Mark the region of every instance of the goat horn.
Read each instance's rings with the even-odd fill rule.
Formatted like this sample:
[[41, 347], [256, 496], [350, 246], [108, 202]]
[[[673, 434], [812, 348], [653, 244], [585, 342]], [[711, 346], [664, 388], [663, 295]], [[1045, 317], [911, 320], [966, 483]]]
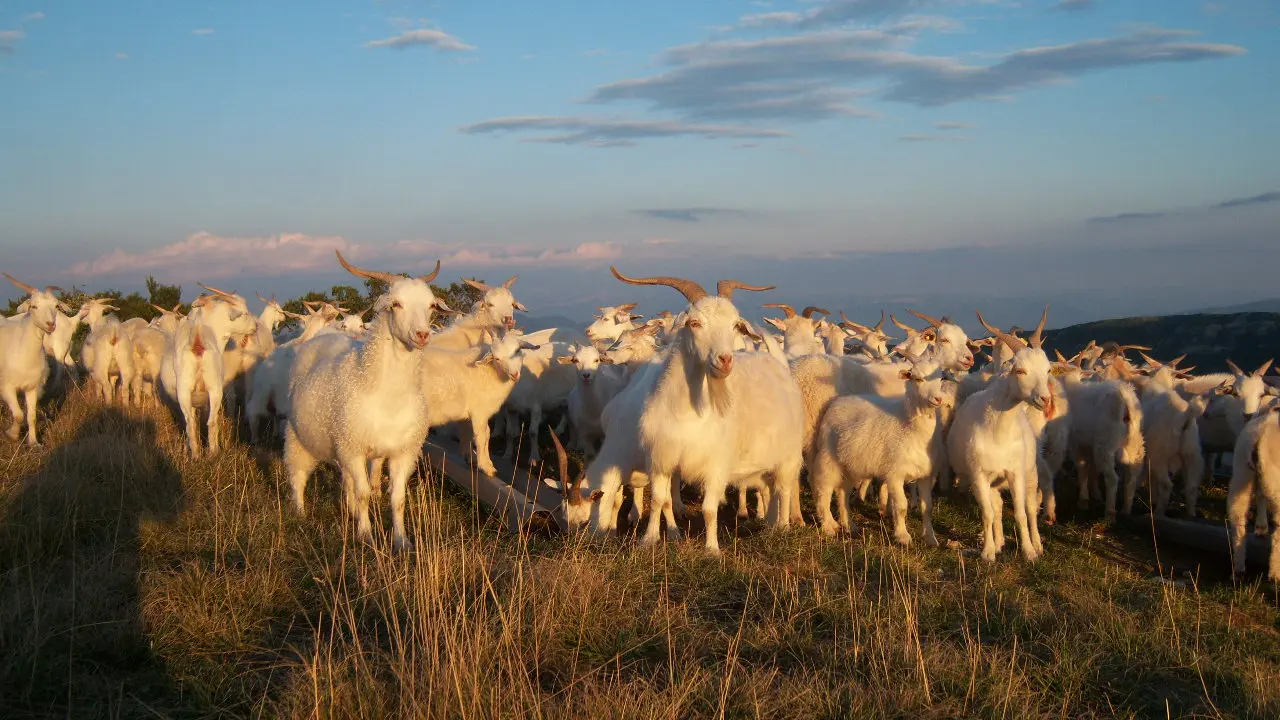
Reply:
[[269, 304], [269, 301], [258, 292], [255, 292], [255, 294], [258, 298], [261, 301], [265, 304]]
[[893, 324], [902, 330], [908, 332], [909, 336], [919, 332], [918, 330], [900, 321], [891, 313], [889, 316]]
[[517, 281], [519, 275], [514, 275], [501, 285], [506, 289], [510, 289], [513, 284]]
[[883, 325], [885, 321], [885, 312], [882, 308], [881, 317], [878, 323], [872, 329], [878, 333], [882, 332]]
[[1137, 345], [1117, 345], [1117, 351], [1122, 353], [1131, 350], [1149, 351], [1153, 348]]
[[163, 314], [172, 312], [166, 309], [152, 303], [150, 306]]
[[229, 292], [210, 286], [206, 285], [202, 283], [198, 283], [199, 286], [216, 294], [223, 297], [233, 297], [234, 293]]
[[574, 489], [571, 484], [568, 468], [568, 458], [565, 450], [555, 431], [551, 429], [550, 433], [556, 450], [561, 487], [564, 503], [571, 505], [578, 505], [581, 501], [580, 493], [570, 492]]
[[694, 281], [680, 278], [665, 276], [658, 276], [646, 278], [630, 278], [620, 273], [615, 266], [610, 266], [610, 270], [616, 278], [628, 284], [641, 285], [666, 285], [682, 293], [691, 305], [706, 297], [707, 293], [703, 287]]
[[639, 303], [627, 303], [616, 307], [616, 310], [620, 312], [629, 312], [637, 307]]
[[807, 306], [802, 312], [801, 314], [804, 318], [811, 319], [814, 313], [819, 313], [823, 315], [831, 315], [829, 311], [819, 307], [813, 306]]
[[1139, 352], [1140, 357], [1149, 365], [1153, 367], [1161, 367], [1163, 364], [1142, 352]]
[[1069, 360], [1063, 356], [1059, 350], [1055, 349], [1055, 356], [1057, 361], [1065, 364], [1069, 364]]
[[352, 265], [345, 260], [340, 251], [334, 250], [342, 267], [355, 276], [379, 280], [391, 284], [403, 279], [403, 276], [397, 275], [390, 273], [376, 271], [364, 270]]
[[1031, 346], [1037, 349], [1041, 349], [1043, 342], [1043, 331], [1047, 322], [1047, 316], [1049, 308], [1047, 303], [1039, 322], [1029, 341]]
[[15, 285], [29, 293], [35, 294], [34, 293], [38, 292], [37, 288], [26, 284], [19, 281], [7, 273], [3, 273], [6, 278]]
[[1170, 361], [1168, 365], [1176, 369], [1177, 369], [1177, 365], [1187, 357], [1187, 354], [1184, 353]]
[[441, 261], [437, 258], [437, 262], [433, 271], [428, 274], [420, 276], [417, 279], [425, 283], [430, 283], [436, 279], [441, 269]]
[[841, 326], [849, 328], [864, 334], [870, 334], [872, 329], [855, 322], [848, 319], [846, 315], [841, 310], [840, 315], [842, 321]]
[[1253, 376], [1256, 377], [1262, 377], [1270, 367], [1272, 365], [1273, 359], [1269, 359], [1261, 365], [1258, 369], [1254, 371]]
[[1238, 376], [1243, 376], [1247, 374], [1237, 365], [1231, 360], [1227, 358], [1226, 364], [1232, 373]]
[[664, 310], [658, 314], [658, 317], [663, 319], [672, 317], [672, 313], [668, 310]]
[[734, 280], [720, 280], [717, 284], [717, 293], [722, 299], [731, 300], [733, 293], [737, 289], [760, 292], [772, 290], [777, 286], [756, 286], [750, 285]]
[[939, 327], [944, 321], [932, 317], [923, 313], [909, 309], [907, 309], [907, 312], [926, 322], [933, 327]]
[[65, 293], [65, 290], [58, 286], [50, 285], [45, 287], [45, 292], [52, 294], [55, 293]]
[[466, 278], [462, 278], [464, 282], [482, 292], [486, 293], [493, 289], [493, 287], [481, 281]]
[[977, 316], [981, 324], [995, 337], [1005, 344], [1013, 353], [1017, 353], [1026, 347], [1024, 341], [1000, 330], [992, 326], [986, 322], [980, 311], [976, 311]]
[[795, 318], [796, 314], [793, 308], [787, 304], [777, 303], [762, 304], [762, 307], [780, 309], [784, 312], [787, 319]]

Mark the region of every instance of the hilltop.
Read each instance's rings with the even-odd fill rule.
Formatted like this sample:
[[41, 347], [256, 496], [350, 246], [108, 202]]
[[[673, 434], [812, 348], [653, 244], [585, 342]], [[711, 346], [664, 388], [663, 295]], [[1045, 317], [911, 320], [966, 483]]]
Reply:
[[1045, 349], [1050, 353], [1057, 348], [1070, 357], [1092, 339], [1100, 343], [1112, 340], [1124, 344], [1137, 344], [1152, 347], [1150, 355], [1162, 361], [1186, 353], [1188, 358], [1181, 365], [1185, 367], [1195, 366], [1200, 373], [1227, 371], [1226, 360], [1230, 359], [1243, 368], [1253, 369], [1268, 359], [1280, 356], [1280, 312], [1244, 312], [1231, 314], [1210, 314], [1206, 313], [1114, 319], [1087, 323], [1046, 331]]

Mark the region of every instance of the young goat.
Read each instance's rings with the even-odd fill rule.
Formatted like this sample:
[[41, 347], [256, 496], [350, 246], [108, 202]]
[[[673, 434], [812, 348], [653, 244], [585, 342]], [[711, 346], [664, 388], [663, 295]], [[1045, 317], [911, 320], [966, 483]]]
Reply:
[[[904, 546], [912, 542], [905, 520], [907, 510], [906, 485], [913, 482], [919, 483], [925, 543], [936, 548], [937, 542], [932, 525], [932, 488], [935, 475], [934, 458], [931, 449], [938, 430], [938, 410], [946, 401], [945, 381], [932, 364], [920, 363], [902, 371], [907, 387], [903, 397], [890, 399], [871, 396], [848, 396], [832, 400], [818, 428], [811, 480], [819, 522], [824, 533], [834, 535], [839, 528], [851, 529], [848, 504], [852, 489], [874, 478], [880, 478], [892, 495], [895, 517], [895, 540]], [[835, 490], [843, 490], [839, 502], [839, 525], [831, 515], [831, 498]]]
[[767, 308], [777, 308], [783, 310], [786, 318], [781, 320], [768, 317], [764, 318], [764, 322], [774, 327], [783, 333], [783, 342], [786, 355], [791, 358], [824, 353], [825, 348], [817, 335], [819, 321], [813, 318], [814, 314], [830, 315], [829, 311], [815, 306], [806, 307], [799, 315], [790, 305], [778, 303], [770, 303], [761, 306]]

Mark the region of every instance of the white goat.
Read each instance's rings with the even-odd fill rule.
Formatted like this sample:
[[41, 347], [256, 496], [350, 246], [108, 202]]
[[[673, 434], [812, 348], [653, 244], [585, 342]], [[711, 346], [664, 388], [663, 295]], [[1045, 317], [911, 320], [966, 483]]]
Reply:
[[[1173, 474], [1182, 473], [1187, 517], [1194, 517], [1203, 467], [1197, 420], [1203, 413], [1208, 401], [1204, 396], [1196, 396], [1190, 401], [1153, 378], [1141, 382], [1140, 400], [1142, 408], [1147, 470], [1153, 498], [1153, 512], [1158, 515], [1165, 515], [1171, 494]], [[1131, 509], [1136, 483], [1126, 485], [1125, 497], [1121, 511], [1127, 514]]]
[[[31, 294], [26, 302], [28, 310], [23, 318], [0, 324], [0, 393], [12, 416], [12, 423], [5, 434], [12, 440], [18, 441], [24, 419], [27, 424], [27, 443], [31, 448], [40, 446], [36, 426], [39, 399], [49, 375], [49, 371], [44, 344], [45, 337], [56, 330], [56, 318], [60, 311], [70, 310], [53, 295], [59, 288], [50, 286], [43, 290], [24, 284], [4, 272], [5, 277], [16, 286]], [[23, 394], [25, 413], [18, 401], [19, 391]]]
[[769, 317], [764, 318], [764, 322], [774, 327], [783, 333], [784, 350], [788, 357], [799, 357], [807, 355], [825, 353], [825, 347], [817, 335], [819, 321], [813, 318], [814, 313], [830, 315], [829, 311], [815, 306], [806, 307], [799, 315], [790, 305], [778, 303], [769, 303], [761, 307], [782, 309], [786, 318], [781, 320]]
[[296, 512], [304, 513], [305, 486], [318, 462], [333, 463], [340, 468], [349, 512], [363, 540], [373, 539], [368, 510], [371, 490], [368, 474], [372, 459], [387, 458], [390, 478], [394, 545], [402, 549], [410, 546], [404, 525], [404, 506], [408, 480], [415, 468], [428, 431], [426, 405], [418, 372], [420, 353], [432, 336], [432, 317], [437, 310], [451, 312], [447, 305], [433, 294], [428, 284], [439, 274], [439, 261], [431, 274], [414, 278], [356, 268], [337, 253], [340, 264], [354, 276], [382, 280], [390, 287], [375, 303], [370, 339], [362, 344], [342, 335], [324, 335], [303, 344], [294, 365], [290, 385], [292, 403], [285, 434], [284, 458]]
[[[888, 343], [892, 338], [883, 333], [883, 325], [885, 321], [885, 314], [882, 309], [881, 318], [875, 326], [866, 326], [852, 321], [841, 311], [840, 315], [841, 319], [840, 327], [844, 330], [846, 334], [859, 342], [870, 354], [874, 359], [883, 359], [888, 357]], [[832, 354], [845, 354], [835, 352], [829, 345], [828, 352]]]
[[993, 563], [1004, 542], [1002, 522], [1003, 502], [1000, 495], [1002, 487], [1009, 490], [1014, 508], [1014, 517], [1023, 554], [1028, 561], [1035, 561], [1044, 552], [1038, 528], [1036, 488], [1032, 481], [1038, 471], [1038, 449], [1036, 435], [1023, 405], [1030, 404], [1043, 410], [1051, 403], [1050, 362], [1042, 350], [1042, 334], [1048, 307], [1029, 343], [990, 326], [978, 312], [979, 321], [1013, 353], [1010, 368], [994, 378], [987, 387], [966, 399], [958, 408], [947, 438], [949, 460], [962, 485], [971, 489], [983, 516], [983, 559]]
[[[1226, 360], [1233, 373], [1215, 389], [1203, 417], [1198, 423], [1202, 448], [1205, 455], [1205, 482], [1211, 481], [1213, 469], [1220, 454], [1234, 452], [1235, 442], [1244, 425], [1259, 411], [1267, 388], [1264, 378], [1273, 361], [1269, 359], [1252, 373], [1246, 373], [1231, 361]], [[1191, 383], [1183, 383], [1184, 388]]]
[[626, 366], [602, 364], [599, 351], [591, 344], [577, 349], [572, 356], [557, 357], [558, 362], [573, 364], [577, 371], [577, 379], [568, 396], [567, 404], [571, 433], [571, 442], [589, 458], [594, 456], [599, 443], [603, 441], [604, 429], [600, 418], [605, 406], [626, 387], [629, 377]]
[[251, 443], [259, 442], [259, 427], [269, 416], [288, 417], [290, 405], [288, 389], [293, 363], [300, 346], [318, 335], [339, 316], [339, 309], [328, 303], [303, 304], [307, 310], [307, 316], [286, 312], [286, 316], [301, 321], [301, 332], [297, 337], [282, 344], [256, 366], [250, 378], [248, 395], [246, 399], [245, 420], [249, 428]]
[[644, 316], [630, 312], [637, 307], [637, 303], [628, 303], [617, 307], [610, 306], [597, 308], [600, 312], [596, 315], [593, 323], [586, 328], [585, 335], [592, 344], [599, 344], [606, 346], [615, 341], [624, 333], [636, 328], [634, 321]]
[[220, 450], [219, 423], [223, 397], [223, 355], [228, 341], [233, 334], [245, 334], [251, 332], [256, 321], [241, 296], [208, 286], [201, 285], [215, 295], [203, 295], [193, 302], [191, 312], [168, 339], [160, 369], [161, 385], [167, 397], [178, 405], [184, 420], [189, 453], [193, 459], [200, 457], [200, 436], [197, 416], [202, 409], [207, 410], [208, 452], [212, 455]]
[[455, 317], [452, 323], [433, 337], [432, 347], [458, 349], [474, 347], [481, 343], [482, 335], [487, 332], [497, 337], [499, 330], [508, 331], [515, 327], [514, 311], [528, 312], [528, 308], [515, 298], [511, 289], [519, 276], [513, 276], [499, 286], [492, 286], [476, 280], [463, 278], [464, 282], [484, 293], [471, 312]]
[[105, 317], [87, 336], [82, 351], [82, 357], [90, 375], [101, 393], [104, 402], [110, 404], [114, 400], [117, 380], [119, 384], [121, 402], [127, 405], [134, 383], [134, 350], [131, 336], [114, 315]]
[[[892, 399], [861, 395], [836, 398], [829, 406], [818, 429], [810, 479], [821, 529], [828, 535], [834, 535], [839, 528], [851, 529], [848, 503], [850, 490], [878, 477], [892, 495], [895, 512], [895, 541], [907, 546], [912, 541], [905, 522], [907, 509], [906, 484], [919, 482], [925, 543], [936, 548], [937, 542], [932, 525], [932, 488], [936, 471], [931, 451], [938, 429], [938, 410], [946, 401], [943, 385], [945, 381], [933, 365], [921, 363], [902, 371], [907, 387], [904, 397]], [[831, 512], [832, 494], [840, 489], [838, 526]]]
[[[1266, 501], [1257, 503], [1258, 512], [1263, 515], [1260, 526], [1268, 527], [1265, 516], [1269, 512], [1276, 521], [1280, 522], [1280, 407], [1274, 407], [1253, 418], [1240, 433], [1233, 453], [1233, 474], [1229, 489], [1227, 507], [1234, 572], [1242, 574], [1245, 570], [1246, 552], [1245, 542], [1247, 513], [1256, 493]], [[1268, 577], [1272, 582], [1280, 582], [1280, 539], [1272, 530], [1270, 538], [1270, 551]]]
[[684, 482], [702, 485], [707, 552], [719, 553], [718, 514], [726, 487], [768, 475], [775, 500], [771, 513], [774, 526], [789, 526], [790, 495], [797, 490], [801, 466], [802, 408], [799, 392], [780, 363], [762, 354], [733, 352], [734, 338], [755, 334], [731, 302], [734, 289], [768, 290], [722, 279], [714, 297], [693, 281], [672, 277], [630, 278], [611, 268], [616, 278], [634, 285], [666, 285], [680, 291], [691, 304], [672, 348], [665, 355], [658, 377], [648, 392], [638, 424], [639, 445], [647, 457], [647, 472], [653, 491], [645, 542], [657, 542], [662, 518], [668, 519], [668, 535], [680, 534], [672, 522], [672, 476], [678, 472]]

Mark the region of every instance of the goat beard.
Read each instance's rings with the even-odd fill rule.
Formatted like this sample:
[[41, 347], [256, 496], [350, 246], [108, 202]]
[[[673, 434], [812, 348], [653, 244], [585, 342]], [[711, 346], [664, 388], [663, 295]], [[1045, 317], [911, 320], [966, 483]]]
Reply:
[[722, 415], [728, 412], [733, 402], [733, 392], [728, 383], [728, 376], [716, 377], [708, 374], [706, 379], [707, 385], [708, 398], [714, 411]]

